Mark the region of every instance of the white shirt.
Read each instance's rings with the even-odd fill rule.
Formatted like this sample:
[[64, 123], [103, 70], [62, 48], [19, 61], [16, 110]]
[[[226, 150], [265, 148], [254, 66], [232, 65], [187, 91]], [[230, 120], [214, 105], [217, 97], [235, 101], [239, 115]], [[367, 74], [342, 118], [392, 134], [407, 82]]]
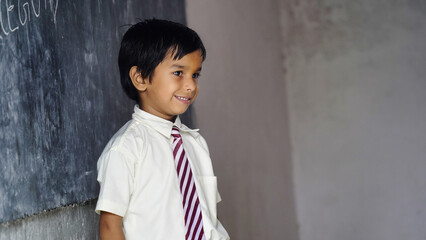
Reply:
[[132, 119], [128, 122], [114, 135], [105, 148], [98, 161], [98, 181], [100, 185], [100, 192], [95, 212], [106, 211], [123, 217], [123, 230], [127, 240], [185, 240], [184, 210], [182, 204], [182, 197], [172, 151], [172, 141], [171, 130], [174, 124], [180, 129], [184, 148], [193, 173], [195, 183], [200, 203], [206, 240], [225, 240], [230, 239], [226, 231], [217, 219], [216, 205], [221, 199], [217, 189], [217, 181], [214, 175], [207, 145], [202, 136], [198, 133], [198, 129], [190, 129], [181, 123], [178, 116], [174, 123], [148, 113], [135, 106]]

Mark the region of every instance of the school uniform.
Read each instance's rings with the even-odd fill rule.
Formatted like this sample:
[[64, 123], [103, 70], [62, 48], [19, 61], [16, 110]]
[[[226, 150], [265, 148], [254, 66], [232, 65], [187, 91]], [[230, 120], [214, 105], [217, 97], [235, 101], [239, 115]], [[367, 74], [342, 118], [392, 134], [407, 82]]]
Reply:
[[172, 149], [173, 138], [171, 134], [173, 125], [178, 128], [182, 137], [183, 145], [192, 171], [201, 209], [205, 240], [227, 240], [229, 236], [217, 218], [216, 205], [221, 199], [217, 187], [217, 181], [213, 171], [211, 160], [206, 142], [196, 129], [191, 129], [182, 124], [178, 116], [174, 123], [148, 113], [135, 106], [132, 119], [128, 122], [114, 135], [105, 148], [98, 161], [98, 181], [100, 185], [100, 192], [95, 212], [106, 211], [123, 217], [123, 230], [127, 240], [185, 240], [185, 224], [181, 193], [174, 159]]

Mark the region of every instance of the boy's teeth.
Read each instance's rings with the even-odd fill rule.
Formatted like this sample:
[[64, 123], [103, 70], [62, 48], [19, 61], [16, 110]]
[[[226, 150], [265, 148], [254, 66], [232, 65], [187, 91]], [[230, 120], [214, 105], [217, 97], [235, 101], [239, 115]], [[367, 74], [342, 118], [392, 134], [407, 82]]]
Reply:
[[182, 100], [189, 100], [189, 98], [185, 98], [177, 96], [177, 98], [181, 99]]

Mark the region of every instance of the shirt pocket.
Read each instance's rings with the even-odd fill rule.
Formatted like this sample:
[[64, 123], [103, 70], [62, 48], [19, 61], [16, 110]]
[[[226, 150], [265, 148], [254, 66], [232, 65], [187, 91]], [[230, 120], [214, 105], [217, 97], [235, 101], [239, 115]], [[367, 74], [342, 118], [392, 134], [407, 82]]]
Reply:
[[204, 197], [205, 202], [207, 206], [210, 217], [210, 218], [215, 226], [217, 222], [217, 203], [221, 200], [217, 187], [217, 178], [214, 176], [198, 176], [199, 181], [201, 186]]

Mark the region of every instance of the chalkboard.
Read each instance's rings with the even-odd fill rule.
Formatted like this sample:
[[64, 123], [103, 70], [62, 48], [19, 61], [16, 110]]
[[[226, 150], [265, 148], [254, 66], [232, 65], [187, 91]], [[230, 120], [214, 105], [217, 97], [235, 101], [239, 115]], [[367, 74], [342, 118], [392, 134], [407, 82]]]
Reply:
[[112, 135], [131, 117], [133, 102], [127, 99], [120, 86], [117, 62], [117, 58], [121, 37], [128, 28], [127, 24], [136, 22], [140, 19], [156, 17], [184, 23], [185, 19], [184, 0], [137, 0], [129, 1], [75, 0], [71, 1], [55, 0], [0, 0], [0, 178], [0, 223], [69, 204], [77, 203], [96, 198], [98, 193], [96, 162], [103, 148]]

